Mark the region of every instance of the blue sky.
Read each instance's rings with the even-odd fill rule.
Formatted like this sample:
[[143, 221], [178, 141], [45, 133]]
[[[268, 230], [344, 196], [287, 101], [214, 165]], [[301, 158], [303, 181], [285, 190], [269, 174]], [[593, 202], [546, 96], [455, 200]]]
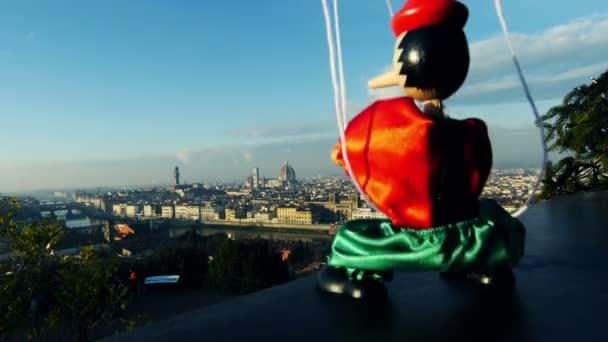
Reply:
[[[259, 166], [266, 177], [275, 177], [282, 160], [289, 159], [301, 176], [340, 172], [327, 157], [336, 136], [324, 25], [320, 0], [204, 1], [76, 1], [15, 1], [0, 2], [0, 192], [43, 188], [80, 187], [100, 185], [157, 184], [169, 182], [173, 165], [181, 166], [183, 177], [190, 180], [243, 179], [253, 166]], [[555, 0], [509, 0], [504, 5], [515, 45], [541, 112], [558, 103], [565, 92], [608, 69], [608, 3], [604, 0], [569, 1]], [[502, 39], [492, 0], [469, 0], [470, 18], [465, 30], [471, 45], [472, 65], [466, 84], [447, 104], [452, 117], [479, 116], [490, 125], [497, 166], [535, 165], [540, 154], [531, 117]], [[343, 0], [340, 7], [349, 111], [355, 114], [378, 98], [396, 95], [394, 90], [368, 92], [366, 81], [389, 66], [394, 41], [384, 0]], [[404, 4], [394, 0], [395, 10]]]

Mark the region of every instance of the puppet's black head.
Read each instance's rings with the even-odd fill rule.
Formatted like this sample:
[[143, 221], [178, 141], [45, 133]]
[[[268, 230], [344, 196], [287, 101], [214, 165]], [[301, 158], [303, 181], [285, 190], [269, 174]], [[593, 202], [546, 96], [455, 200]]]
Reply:
[[418, 100], [446, 99], [456, 92], [463, 83], [468, 72], [469, 64], [469, 54], [467, 41], [464, 32], [460, 29], [456, 29], [451, 25], [433, 25], [406, 32], [397, 43], [395, 54], [395, 66], [401, 80], [405, 80], [405, 84], [400, 84], [408, 95]]

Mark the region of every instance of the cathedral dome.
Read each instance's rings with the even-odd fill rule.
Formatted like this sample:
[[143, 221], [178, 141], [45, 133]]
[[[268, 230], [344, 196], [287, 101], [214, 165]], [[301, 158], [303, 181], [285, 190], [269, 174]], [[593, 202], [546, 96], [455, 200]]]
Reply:
[[296, 175], [295, 171], [292, 166], [289, 165], [287, 161], [285, 161], [285, 163], [281, 168], [279, 174], [279, 180], [285, 181], [292, 182], [296, 181]]

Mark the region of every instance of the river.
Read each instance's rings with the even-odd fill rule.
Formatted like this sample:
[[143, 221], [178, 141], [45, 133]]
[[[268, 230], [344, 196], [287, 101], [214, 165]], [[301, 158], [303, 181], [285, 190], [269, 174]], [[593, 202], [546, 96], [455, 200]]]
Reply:
[[[99, 225], [101, 221], [93, 219], [92, 221], [89, 217], [85, 217], [76, 219], [66, 219], [69, 212], [67, 209], [62, 209], [54, 211], [53, 214], [56, 219], [65, 223], [66, 228], [71, 229], [80, 228], [84, 228]], [[50, 217], [51, 213], [50, 211], [41, 211], [40, 215], [45, 218]], [[74, 215], [80, 215], [81, 211], [77, 209], [72, 209], [71, 212]]]
[[[267, 239], [279, 240], [296, 241], [300, 240], [304, 241], [323, 240], [330, 240], [334, 237], [326, 233], [304, 233], [288, 231], [283, 232], [279, 232], [275, 230], [269, 231], [263, 228], [253, 230], [251, 229], [214, 228], [202, 227], [199, 226], [195, 228], [198, 234], [205, 236], [221, 233], [229, 234], [233, 236], [244, 237], [254, 237], [258, 236]], [[172, 238], [177, 237], [184, 234], [192, 229], [191, 227], [172, 227], [169, 231], [169, 237]]]
[[70, 229], [79, 228], [84, 228], [92, 226], [96, 226], [100, 224], [102, 222], [98, 220], [91, 220], [90, 218], [86, 217], [87, 218], [80, 219], [76, 219], [66, 220], [65, 223], [66, 228]]
[[[221, 227], [202, 227], [199, 225], [189, 226], [174, 226], [169, 229], [169, 237], [173, 238], [184, 234], [194, 227], [199, 235], [206, 236], [221, 233], [229, 234], [233, 236], [244, 237], [259, 237], [267, 239], [279, 240], [296, 241], [330, 240], [334, 237], [324, 232], [301, 232], [290, 230], [280, 232], [281, 228], [273, 228], [269, 229], [263, 228], [231, 228], [231, 226]], [[65, 220], [65, 216], [68, 210], [55, 212], [56, 217], [61, 221], [64, 221], [66, 228], [73, 229], [91, 227], [100, 225], [101, 221], [87, 217], [76, 219]], [[51, 213], [43, 211], [42, 216], [46, 217]]]

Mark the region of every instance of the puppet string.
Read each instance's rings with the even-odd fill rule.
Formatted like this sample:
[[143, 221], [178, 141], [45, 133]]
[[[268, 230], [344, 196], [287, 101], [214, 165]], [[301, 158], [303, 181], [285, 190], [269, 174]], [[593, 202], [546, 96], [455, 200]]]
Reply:
[[[346, 136], [345, 132], [346, 128], [346, 110], [345, 87], [341, 49], [339, 23], [339, 15], [338, 11], [337, 0], [333, 0], [334, 14], [335, 22], [334, 24], [336, 32], [337, 40], [336, 44], [333, 37], [331, 21], [327, 0], [322, 0], [323, 9], [325, 20], [330, 63], [330, 70], [334, 95], [334, 101], [336, 113], [336, 117], [340, 136], [342, 155], [348, 174], [360, 195], [368, 204], [372, 209], [379, 211], [363, 191], [354, 174], [349, 160], [347, 148]], [[338, 48], [338, 66], [340, 75], [339, 80], [336, 74], [336, 45]]]
[[394, 15], [393, 9], [392, 7], [391, 0], [386, 0], [386, 3], [390, 17], [392, 18]]
[[334, 22], [334, 27], [336, 38], [336, 46], [338, 66], [338, 75], [340, 90], [340, 97], [342, 123], [344, 126], [347, 121], [346, 110], [346, 99], [345, 80], [343, 66], [343, 61], [341, 43], [340, 26], [339, 22], [338, 7], [338, 0], [333, 0]]
[[545, 140], [543, 128], [540, 122], [540, 116], [527, 84], [514, 50], [509, 34], [505, 18], [502, 9], [501, 0], [495, 0], [495, 4], [498, 18], [500, 22], [504, 36], [511, 53], [514, 64], [527, 99], [532, 109], [535, 121], [534, 121], [539, 130], [542, 148], [542, 161], [541, 170], [534, 186], [530, 193], [529, 197], [524, 205], [513, 214], [514, 217], [518, 217], [525, 212], [532, 201], [542, 182], [545, 167], [548, 160], [548, 149]]

